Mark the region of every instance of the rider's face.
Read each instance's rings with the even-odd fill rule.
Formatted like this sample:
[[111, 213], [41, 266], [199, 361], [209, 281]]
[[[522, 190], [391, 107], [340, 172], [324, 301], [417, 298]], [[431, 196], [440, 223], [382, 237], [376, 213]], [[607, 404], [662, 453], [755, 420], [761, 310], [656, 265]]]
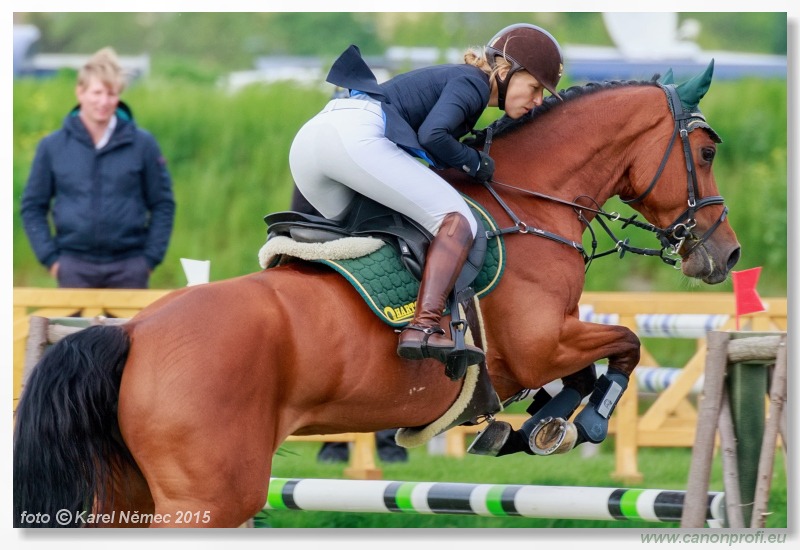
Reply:
[[519, 70], [512, 75], [506, 92], [505, 103], [505, 111], [508, 116], [513, 119], [517, 119], [542, 103], [544, 87], [534, 76], [523, 70]]

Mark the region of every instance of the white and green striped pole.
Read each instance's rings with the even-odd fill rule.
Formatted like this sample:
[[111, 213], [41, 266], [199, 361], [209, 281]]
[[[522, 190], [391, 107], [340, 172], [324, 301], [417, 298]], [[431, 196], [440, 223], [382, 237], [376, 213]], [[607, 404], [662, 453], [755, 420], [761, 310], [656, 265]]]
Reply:
[[[462, 514], [495, 517], [517, 516], [521, 517], [589, 520], [633, 520], [659, 522], [681, 522], [685, 491], [591, 487], [577, 487], [394, 481], [376, 480], [297, 479], [271, 478], [265, 510], [288, 510], [431, 514]], [[709, 526], [725, 526], [724, 505], [724, 493], [709, 492], [707, 503], [707, 519]]]

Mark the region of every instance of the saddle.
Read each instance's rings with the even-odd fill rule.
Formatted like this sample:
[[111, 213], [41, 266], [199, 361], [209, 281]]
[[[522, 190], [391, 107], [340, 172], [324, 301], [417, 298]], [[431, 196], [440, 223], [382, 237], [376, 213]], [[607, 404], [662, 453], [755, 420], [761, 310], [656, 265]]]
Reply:
[[[357, 195], [340, 220], [331, 220], [315, 215], [291, 211], [277, 212], [265, 216], [264, 220], [268, 226], [268, 240], [279, 236], [288, 237], [298, 243], [324, 243], [348, 237], [370, 237], [381, 240], [395, 250], [403, 266], [417, 281], [421, 280], [427, 251], [434, 236], [415, 221], [381, 204], [361, 195]], [[464, 334], [468, 326], [479, 341], [480, 333], [475, 312], [475, 327], [462, 317], [462, 307], [465, 317], [472, 317], [474, 291], [472, 284], [482, 269], [488, 245], [487, 233], [479, 231], [475, 239], [464, 266], [447, 301], [451, 319], [451, 333], [457, 348], [465, 346]], [[466, 370], [466, 364], [446, 365], [446, 373], [453, 381], [462, 378]], [[483, 227], [483, 219], [472, 209], [479, 227]], [[275, 266], [280, 258], [273, 258], [267, 268]], [[477, 340], [475, 345], [482, 346]]]
[[[373, 237], [384, 241], [396, 250], [403, 265], [417, 280], [421, 280], [428, 247], [433, 238], [432, 234], [415, 221], [389, 208], [362, 195], [356, 195], [341, 220], [331, 220], [315, 215], [291, 211], [272, 213], [263, 218], [268, 227], [268, 239], [278, 235], [287, 236], [299, 243], [323, 243], [347, 237]], [[461, 274], [456, 284], [456, 288], [462, 288], [469, 285], [476, 277], [483, 263], [486, 252], [488, 239], [484, 233], [478, 232]], [[473, 212], [480, 228], [482, 224], [479, 217]]]

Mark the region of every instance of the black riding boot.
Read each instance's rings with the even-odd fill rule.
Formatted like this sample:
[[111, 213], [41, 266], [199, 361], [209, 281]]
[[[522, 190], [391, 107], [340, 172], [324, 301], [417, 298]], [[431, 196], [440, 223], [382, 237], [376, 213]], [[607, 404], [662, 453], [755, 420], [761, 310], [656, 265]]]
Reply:
[[[447, 297], [451, 291], [468, 255], [473, 239], [468, 221], [459, 213], [450, 213], [445, 218], [428, 251], [417, 301], [414, 320], [401, 331], [397, 351], [399, 356], [406, 359], [418, 360], [432, 358], [446, 364], [456, 344], [445, 336], [445, 332], [439, 325], [444, 310]], [[484, 360], [484, 354], [479, 348], [467, 345], [465, 351], [468, 365], [477, 364]]]

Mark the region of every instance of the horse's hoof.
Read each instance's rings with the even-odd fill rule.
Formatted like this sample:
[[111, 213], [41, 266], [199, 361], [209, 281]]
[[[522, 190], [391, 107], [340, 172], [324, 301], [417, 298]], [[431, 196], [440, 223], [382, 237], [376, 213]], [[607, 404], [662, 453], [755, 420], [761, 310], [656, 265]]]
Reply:
[[467, 453], [490, 456], [496, 456], [511, 434], [512, 428], [509, 423], [502, 421], [495, 421], [488, 424], [486, 428], [477, 434], [467, 451]]
[[561, 418], [548, 417], [541, 420], [532, 431], [528, 442], [531, 449], [535, 454], [542, 456], [565, 453], [573, 449], [576, 445], [578, 438], [578, 433], [574, 424]]

